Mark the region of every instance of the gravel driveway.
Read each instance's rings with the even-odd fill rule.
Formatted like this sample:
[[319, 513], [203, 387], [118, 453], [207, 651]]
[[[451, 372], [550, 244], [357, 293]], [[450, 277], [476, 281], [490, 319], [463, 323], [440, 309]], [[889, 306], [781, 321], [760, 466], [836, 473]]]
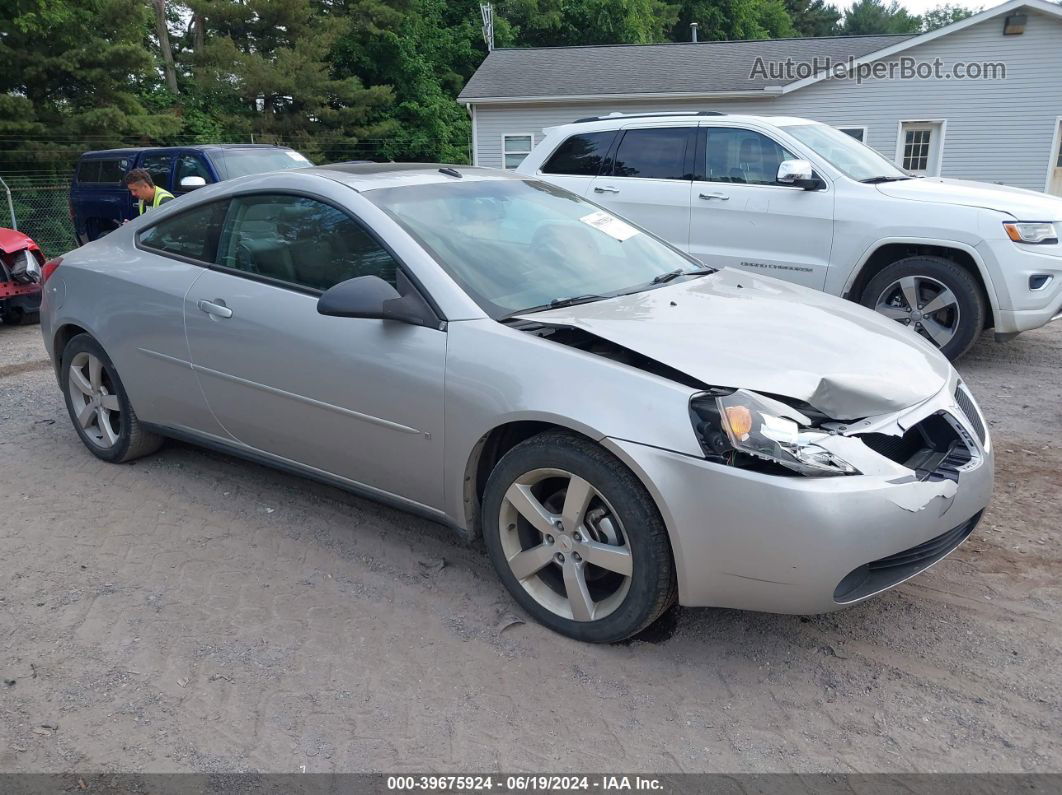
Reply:
[[104, 465], [84, 450], [69, 424], [35, 327], [0, 329], [0, 771], [524, 771], [689, 772], [714, 771], [1062, 771], [1062, 521], [1062, 322], [1000, 346], [987, 337], [959, 366], [987, 413], [997, 449], [997, 491], [986, 519], [971, 540], [934, 569], [888, 594], [840, 613], [808, 618], [708, 609], [677, 609], [639, 639], [611, 647], [580, 645], [523, 620], [482, 555], [459, 544], [446, 529], [337, 491], [228, 457], [171, 442], [159, 455], [124, 466]]

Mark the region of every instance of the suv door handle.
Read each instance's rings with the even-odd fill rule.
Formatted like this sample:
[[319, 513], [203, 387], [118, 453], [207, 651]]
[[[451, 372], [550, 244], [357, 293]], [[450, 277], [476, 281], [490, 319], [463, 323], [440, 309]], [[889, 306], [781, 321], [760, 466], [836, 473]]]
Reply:
[[197, 302], [197, 307], [202, 311], [208, 314], [222, 318], [231, 318], [233, 314], [232, 310], [226, 307], [220, 299], [216, 299], [216, 303], [202, 299]]
[[619, 189], [611, 186], [601, 186], [593, 188], [594, 192], [599, 193], [620, 193]]
[[699, 194], [699, 198], [705, 200], [718, 199], [724, 201], [729, 200], [730, 197], [728, 195], [721, 192], [713, 192], [703, 193], [703, 192]]

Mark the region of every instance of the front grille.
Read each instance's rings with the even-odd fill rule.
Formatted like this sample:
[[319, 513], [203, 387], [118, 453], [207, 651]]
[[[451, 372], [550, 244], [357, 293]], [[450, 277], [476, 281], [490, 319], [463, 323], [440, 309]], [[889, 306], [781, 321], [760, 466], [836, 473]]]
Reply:
[[855, 601], [897, 584], [936, 563], [952, 551], [970, 535], [983, 515], [979, 512], [967, 521], [938, 536], [923, 543], [892, 555], [865, 564], [852, 571], [838, 584], [834, 594], [834, 602], [845, 603]]
[[984, 445], [986, 438], [986, 430], [979, 413], [971, 397], [967, 392], [964, 387], [960, 384], [956, 389], [954, 397], [959, 407], [969, 421], [982, 445]]
[[876, 433], [868, 433], [857, 436], [872, 450], [893, 461], [914, 470], [921, 481], [947, 479], [958, 481], [960, 470], [972, 460], [971, 450], [972, 438], [968, 443], [963, 437], [969, 438], [968, 434], [959, 435], [954, 421], [937, 412], [912, 426], [901, 436]]

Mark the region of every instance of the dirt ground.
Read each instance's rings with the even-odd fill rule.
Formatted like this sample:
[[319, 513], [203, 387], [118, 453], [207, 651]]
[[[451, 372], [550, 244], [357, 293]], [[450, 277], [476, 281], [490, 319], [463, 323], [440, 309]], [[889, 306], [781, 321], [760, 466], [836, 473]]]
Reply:
[[171, 442], [159, 455], [123, 467], [101, 463], [84, 450], [68, 421], [36, 327], [0, 329], [0, 771], [507, 771], [561, 772], [932, 771], [1062, 772], [1062, 522], [1062, 322], [1000, 346], [987, 337], [959, 366], [987, 413], [997, 451], [997, 493], [986, 519], [971, 540], [931, 571], [881, 597], [829, 616], [805, 618], [709, 609], [677, 609], [639, 639], [611, 647], [582, 645], [525, 622], [480, 553], [460, 545], [446, 529], [340, 492], [218, 454]]

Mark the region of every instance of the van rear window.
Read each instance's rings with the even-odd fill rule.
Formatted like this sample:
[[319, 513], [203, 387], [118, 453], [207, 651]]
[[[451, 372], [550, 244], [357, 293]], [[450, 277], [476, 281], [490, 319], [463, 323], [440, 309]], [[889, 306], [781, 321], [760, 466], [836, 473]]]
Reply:
[[90, 159], [81, 161], [78, 166], [77, 173], [77, 183], [106, 184], [120, 184], [129, 166], [129, 158], [115, 159]]

